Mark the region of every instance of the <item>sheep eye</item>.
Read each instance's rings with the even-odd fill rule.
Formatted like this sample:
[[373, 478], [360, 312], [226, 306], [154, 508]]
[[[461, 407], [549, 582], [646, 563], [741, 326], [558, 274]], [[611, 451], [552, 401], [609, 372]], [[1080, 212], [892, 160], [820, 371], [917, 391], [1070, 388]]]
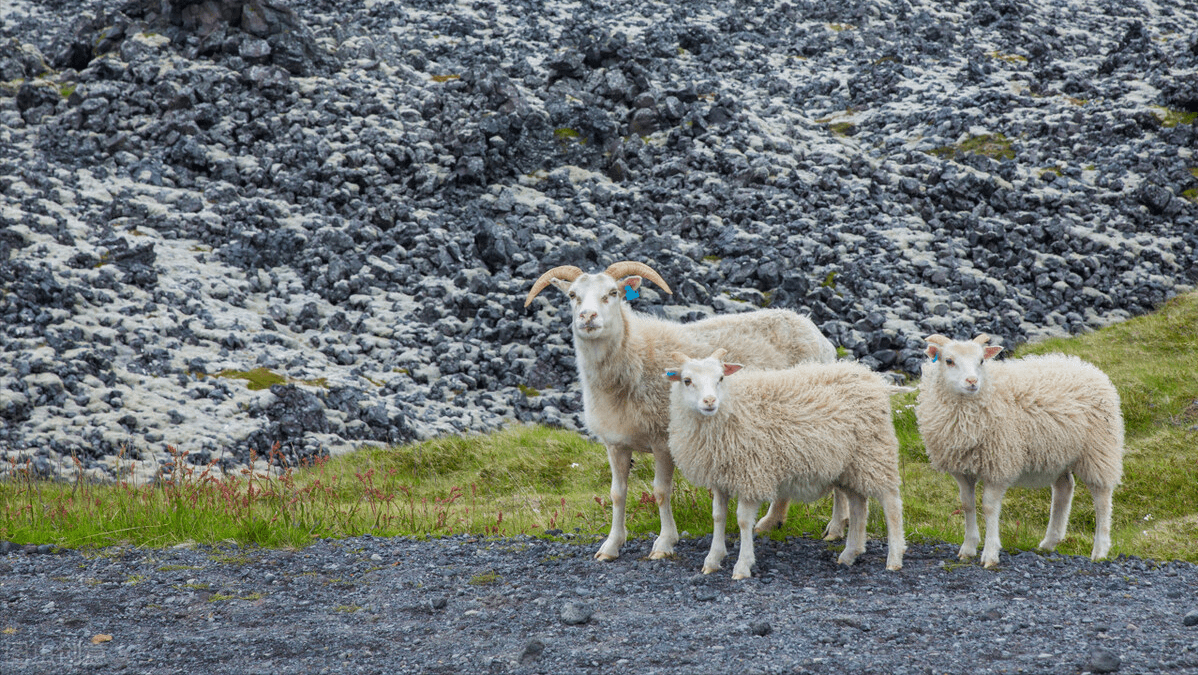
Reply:
[[954, 366], [955, 364], [954, 359], [950, 358], [945, 359], [945, 364], [948, 366]]
[[724, 378], [722, 375], [718, 380], [718, 382], [722, 382]]
[[683, 381], [684, 385], [689, 386], [693, 385], [692, 384], [692, 380], [689, 378], [684, 378]]
[[614, 297], [617, 295], [617, 291], [614, 289], [613, 289], [609, 292], [609, 296]]
[[572, 291], [568, 293], [568, 295], [569, 299], [574, 300], [577, 296], [575, 292]]

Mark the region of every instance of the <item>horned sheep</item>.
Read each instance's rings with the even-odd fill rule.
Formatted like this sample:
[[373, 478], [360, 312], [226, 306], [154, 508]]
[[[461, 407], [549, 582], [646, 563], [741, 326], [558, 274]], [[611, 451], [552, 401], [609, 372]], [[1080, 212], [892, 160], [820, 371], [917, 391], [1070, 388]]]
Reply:
[[[669, 386], [659, 375], [670, 364], [670, 354], [676, 351], [707, 352], [719, 346], [728, 346], [742, 363], [755, 368], [782, 368], [804, 361], [835, 361], [835, 350], [810, 319], [788, 310], [770, 309], [715, 317], [684, 324], [653, 317], [631, 310], [625, 299], [635, 297], [646, 278], [668, 293], [673, 292], [656, 271], [641, 262], [616, 262], [600, 273], [590, 275], [571, 265], [549, 269], [535, 282], [526, 299], [525, 307], [550, 284], [569, 296], [576, 361], [582, 391], [586, 426], [606, 447], [612, 475], [612, 522], [610, 533], [594, 557], [605, 561], [617, 558], [627, 536], [625, 521], [628, 477], [633, 451], [651, 453], [655, 464], [653, 490], [662, 526], [649, 557], [658, 560], [672, 553], [678, 536], [670, 504], [674, 466], [667, 441]], [[784, 521], [788, 502], [775, 502], [760, 525], [768, 528]], [[836, 535], [834, 518], [829, 536]]]
[[984, 483], [982, 500], [986, 532], [981, 562], [986, 568], [998, 565], [1000, 548], [999, 522], [1002, 500], [1007, 489], [1014, 486], [1035, 488], [1053, 486], [1048, 528], [1039, 548], [1051, 551], [1065, 536], [1076, 477], [1084, 482], [1092, 494], [1097, 522], [1091, 558], [1098, 561], [1109, 553], [1112, 491], [1121, 481], [1124, 432], [1119, 395], [1107, 376], [1098, 368], [1073, 356], [1054, 354], [1004, 361], [991, 361], [1003, 347], [986, 345], [990, 338], [983, 334], [970, 341], [954, 341], [942, 335], [929, 335], [915, 415], [932, 467], [950, 474], [957, 480], [965, 521], [965, 538], [958, 555], [962, 560], [975, 556], [979, 542], [975, 492], [977, 480]]
[[710, 357], [696, 361], [679, 352], [673, 355], [676, 364], [665, 373], [671, 384], [669, 442], [673, 459], [687, 480], [713, 490], [713, 541], [703, 566], [704, 574], [717, 571], [726, 555], [725, 532], [729, 496], [738, 497], [737, 518], [741, 542], [733, 579], [749, 578], [755, 561], [752, 522], [761, 501], [780, 498], [813, 501], [834, 487], [847, 496], [850, 505], [847, 542], [837, 562], [850, 566], [865, 549], [867, 497], [877, 497], [883, 506], [888, 532], [887, 570], [900, 570], [905, 549], [898, 463], [898, 442], [891, 419], [890, 385], [863, 365], [850, 362], [801, 364], [785, 370], [740, 373], [741, 364], [724, 362], [725, 350], [717, 349]]

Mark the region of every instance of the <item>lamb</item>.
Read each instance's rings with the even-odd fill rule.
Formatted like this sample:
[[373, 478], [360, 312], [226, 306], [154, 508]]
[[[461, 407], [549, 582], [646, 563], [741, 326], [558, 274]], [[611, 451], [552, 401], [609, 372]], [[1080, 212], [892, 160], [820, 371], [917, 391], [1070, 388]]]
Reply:
[[[835, 361], [835, 349], [808, 318], [787, 310], [760, 310], [743, 314], [715, 317], [684, 325], [632, 311], [624, 300], [634, 298], [646, 278], [667, 292], [672, 292], [661, 276], [643, 262], [616, 262], [599, 274], [587, 274], [575, 266], [551, 268], [536, 281], [525, 300], [526, 308], [545, 287], [553, 285], [569, 297], [573, 316], [572, 327], [587, 429], [606, 446], [612, 477], [612, 522], [610, 533], [595, 555], [599, 560], [615, 560], [626, 540], [625, 518], [627, 482], [633, 451], [652, 453], [655, 462], [654, 493], [662, 526], [649, 557], [656, 560], [671, 554], [678, 537], [670, 505], [674, 465], [667, 442], [669, 386], [657, 373], [673, 363], [668, 358], [673, 351], [706, 351], [727, 344], [745, 365], [758, 368], [779, 368], [806, 361]], [[760, 527], [773, 527], [785, 519], [788, 502], [775, 502]], [[836, 525], [844, 520], [835, 509], [828, 536], [838, 535]]]
[[980, 562], [988, 568], [998, 565], [1000, 546], [999, 520], [1002, 500], [1008, 487], [1053, 487], [1047, 532], [1039, 547], [1051, 551], [1065, 536], [1076, 476], [1084, 482], [1092, 494], [1097, 522], [1091, 558], [1098, 561], [1109, 553], [1112, 491], [1121, 481], [1124, 432], [1119, 395], [1107, 376], [1098, 368], [1073, 356], [1053, 354], [1002, 362], [990, 362], [1003, 348], [986, 345], [990, 338], [983, 333], [970, 341], [954, 341], [939, 334], [929, 336], [915, 413], [932, 467], [950, 474], [957, 480], [965, 521], [965, 538], [958, 555], [963, 561], [977, 554], [978, 535], [975, 491], [977, 480], [984, 483], [982, 502], [987, 534]]
[[890, 385], [863, 365], [850, 362], [801, 364], [785, 370], [738, 373], [743, 366], [723, 361], [727, 350], [719, 349], [703, 360], [691, 360], [684, 352], [672, 355], [678, 365], [666, 371], [666, 379], [672, 383], [669, 412], [669, 447], [675, 462], [687, 480], [713, 490], [713, 539], [702, 569], [705, 574], [719, 570], [726, 554], [725, 531], [729, 496], [738, 496], [737, 521], [741, 535], [740, 554], [733, 570], [733, 579], [748, 578], [754, 563], [753, 518], [762, 500], [783, 498], [813, 501], [834, 487], [850, 501], [848, 538], [837, 562], [850, 566], [865, 549], [867, 497], [876, 497], [882, 504], [887, 524], [888, 545], [887, 570], [900, 570], [905, 549], [898, 463], [898, 442], [891, 418]]

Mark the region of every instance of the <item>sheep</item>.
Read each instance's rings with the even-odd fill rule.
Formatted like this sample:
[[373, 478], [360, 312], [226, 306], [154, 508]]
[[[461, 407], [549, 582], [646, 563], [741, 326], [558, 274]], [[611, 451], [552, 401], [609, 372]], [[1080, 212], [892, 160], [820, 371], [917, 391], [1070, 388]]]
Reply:
[[1003, 496], [1009, 487], [1053, 487], [1047, 532], [1039, 547], [1051, 551], [1065, 535], [1077, 475], [1092, 493], [1097, 521], [1091, 557], [1095, 562], [1107, 556], [1110, 548], [1111, 491], [1121, 482], [1124, 432], [1119, 395], [1108, 377], [1096, 367], [1074, 356], [1055, 354], [992, 363], [1003, 347], [986, 345], [990, 338], [983, 333], [970, 341], [955, 341], [938, 334], [924, 338], [928, 344], [915, 413], [932, 468], [951, 474], [957, 480], [965, 521], [965, 537], [958, 556], [963, 560], [976, 556], [979, 539], [976, 514], [976, 482], [984, 482], [982, 502], [987, 535], [980, 563], [988, 568], [998, 565], [1000, 549], [999, 519]]
[[847, 542], [837, 562], [850, 566], [865, 549], [867, 497], [878, 498], [884, 509], [888, 539], [887, 570], [901, 570], [905, 544], [898, 464], [898, 442], [891, 418], [890, 387], [880, 376], [861, 364], [850, 362], [800, 364], [784, 370], [738, 373], [743, 366], [723, 361], [726, 351], [722, 347], [703, 360], [693, 360], [683, 353], [672, 354], [677, 365], [665, 371], [671, 384], [669, 415], [669, 447], [675, 462], [687, 480], [713, 491], [713, 539], [702, 569], [705, 575], [719, 570], [726, 554], [725, 531], [729, 496], [738, 496], [737, 521], [741, 537], [740, 552], [732, 574], [733, 579], [749, 578], [755, 560], [752, 525], [758, 507], [764, 499], [816, 500], [833, 487], [846, 495], [850, 505]]
[[[525, 307], [550, 284], [568, 295], [573, 315], [572, 326], [577, 367], [583, 396], [585, 425], [606, 447], [612, 475], [612, 523], [609, 535], [594, 556], [601, 560], [615, 560], [626, 540], [625, 515], [628, 475], [633, 451], [651, 453], [655, 462], [654, 493], [662, 526], [649, 557], [657, 560], [671, 554], [678, 535], [670, 505], [674, 464], [669, 453], [667, 438], [669, 387], [658, 375], [674, 350], [706, 351], [723, 344], [735, 349], [735, 355], [749, 367], [778, 368], [809, 360], [835, 361], [835, 348], [808, 318], [788, 310], [765, 310], [709, 318], [685, 325], [632, 311], [624, 300], [634, 298], [646, 278], [670, 294], [669, 286], [652, 268], [640, 262], [616, 262], [600, 273], [588, 274], [573, 265], [550, 268], [534, 284], [525, 301]], [[762, 529], [778, 525], [785, 520], [788, 502], [775, 502], [761, 524]], [[828, 536], [835, 537], [843, 528], [845, 507], [842, 503], [829, 526]]]

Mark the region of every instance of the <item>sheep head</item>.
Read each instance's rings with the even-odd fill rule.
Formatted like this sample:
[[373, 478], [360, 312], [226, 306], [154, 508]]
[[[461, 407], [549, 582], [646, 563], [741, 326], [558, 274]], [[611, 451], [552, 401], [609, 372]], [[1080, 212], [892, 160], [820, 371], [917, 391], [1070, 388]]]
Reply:
[[569, 297], [573, 314], [573, 328], [576, 336], [587, 339], [603, 337], [607, 333], [606, 328], [616, 329], [623, 322], [620, 312], [621, 294], [630, 299], [634, 298], [644, 279], [648, 279], [668, 293], [672, 293], [665, 281], [650, 267], [642, 263], [631, 261], [613, 263], [603, 272], [596, 274], [587, 274], [577, 267], [567, 266], [556, 267], [543, 274], [534, 284], [525, 301], [526, 308], [537, 295], [549, 285], [553, 285]]
[[985, 346], [990, 338], [985, 334], [981, 334], [969, 341], [955, 341], [938, 334], [924, 338], [928, 345], [926, 353], [932, 361], [925, 364], [925, 368], [934, 368], [950, 389], [961, 395], [968, 396], [975, 395], [982, 390], [986, 382], [985, 362], [998, 355], [1004, 348], [997, 346]]
[[723, 378], [740, 370], [742, 365], [734, 363], [725, 363], [722, 359], [728, 353], [726, 349], [718, 348], [706, 359], [692, 359], [680, 352], [671, 353], [671, 357], [681, 363], [679, 367], [666, 370], [665, 375], [668, 380], [679, 383], [681, 399], [686, 406], [705, 416], [715, 415], [718, 411], [720, 403], [726, 394]]

